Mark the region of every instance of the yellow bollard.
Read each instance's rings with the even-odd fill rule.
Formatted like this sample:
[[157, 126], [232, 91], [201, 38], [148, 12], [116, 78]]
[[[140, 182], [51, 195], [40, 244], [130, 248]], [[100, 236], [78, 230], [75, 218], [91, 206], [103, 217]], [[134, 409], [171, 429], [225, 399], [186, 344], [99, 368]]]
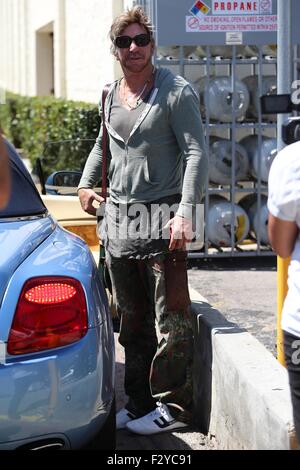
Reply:
[[287, 280], [288, 276], [288, 269], [290, 261], [290, 257], [284, 259], [278, 256], [277, 259], [277, 358], [280, 363], [285, 367], [284, 351], [283, 336], [283, 332], [281, 328], [281, 324], [282, 310], [285, 298], [287, 294], [288, 288]]

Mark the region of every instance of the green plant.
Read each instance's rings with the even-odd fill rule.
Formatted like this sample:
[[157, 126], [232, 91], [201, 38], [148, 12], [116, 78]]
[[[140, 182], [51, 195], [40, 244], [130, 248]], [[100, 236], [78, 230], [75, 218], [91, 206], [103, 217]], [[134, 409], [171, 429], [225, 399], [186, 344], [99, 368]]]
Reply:
[[[100, 120], [97, 106], [88, 103], [71, 101], [49, 97], [25, 97], [9, 93], [6, 97], [6, 104], [0, 106], [0, 125], [8, 137], [17, 148], [21, 147], [30, 160], [33, 167], [37, 158], [43, 155], [46, 143], [50, 141], [66, 141], [84, 139], [95, 139], [99, 132]], [[43, 159], [43, 165], [46, 175], [53, 171], [53, 162], [55, 158], [56, 169], [82, 169], [88, 154], [83, 146], [78, 144], [72, 146], [72, 151], [63, 150], [49, 158], [49, 146], [48, 150], [48, 162], [46, 156]]]

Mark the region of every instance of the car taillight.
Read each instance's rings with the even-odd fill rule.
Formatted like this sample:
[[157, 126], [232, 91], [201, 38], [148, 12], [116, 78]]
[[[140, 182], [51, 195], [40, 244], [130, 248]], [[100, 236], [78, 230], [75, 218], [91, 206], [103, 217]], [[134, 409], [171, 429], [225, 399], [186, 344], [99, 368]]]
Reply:
[[87, 310], [85, 296], [83, 289], [79, 281], [72, 278], [64, 277], [41, 277], [31, 279], [26, 282], [22, 290], [15, 313], [9, 336], [7, 349], [8, 353], [13, 355], [30, 353], [63, 346], [77, 341], [86, 334], [88, 327]]

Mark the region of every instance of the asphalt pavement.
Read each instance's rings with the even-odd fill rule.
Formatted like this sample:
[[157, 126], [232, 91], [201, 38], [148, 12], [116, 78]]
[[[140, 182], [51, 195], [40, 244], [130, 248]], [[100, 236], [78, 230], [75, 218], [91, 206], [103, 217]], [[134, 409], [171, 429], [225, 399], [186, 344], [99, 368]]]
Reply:
[[189, 260], [188, 276], [190, 285], [204, 297], [230, 321], [246, 329], [264, 345], [276, 357], [276, 322], [277, 308], [276, 304], [277, 290], [277, 279], [276, 256], [262, 256], [257, 257], [215, 258], [207, 259]]

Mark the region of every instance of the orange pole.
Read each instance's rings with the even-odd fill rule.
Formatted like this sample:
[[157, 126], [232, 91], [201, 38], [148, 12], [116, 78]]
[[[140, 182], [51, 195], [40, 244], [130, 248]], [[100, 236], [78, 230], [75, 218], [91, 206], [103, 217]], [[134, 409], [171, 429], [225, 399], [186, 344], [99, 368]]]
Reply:
[[280, 363], [285, 367], [284, 351], [283, 336], [283, 332], [281, 328], [281, 323], [282, 311], [285, 298], [287, 294], [288, 288], [287, 280], [288, 278], [288, 269], [290, 261], [290, 257], [284, 259], [278, 256], [277, 259], [277, 358]]

